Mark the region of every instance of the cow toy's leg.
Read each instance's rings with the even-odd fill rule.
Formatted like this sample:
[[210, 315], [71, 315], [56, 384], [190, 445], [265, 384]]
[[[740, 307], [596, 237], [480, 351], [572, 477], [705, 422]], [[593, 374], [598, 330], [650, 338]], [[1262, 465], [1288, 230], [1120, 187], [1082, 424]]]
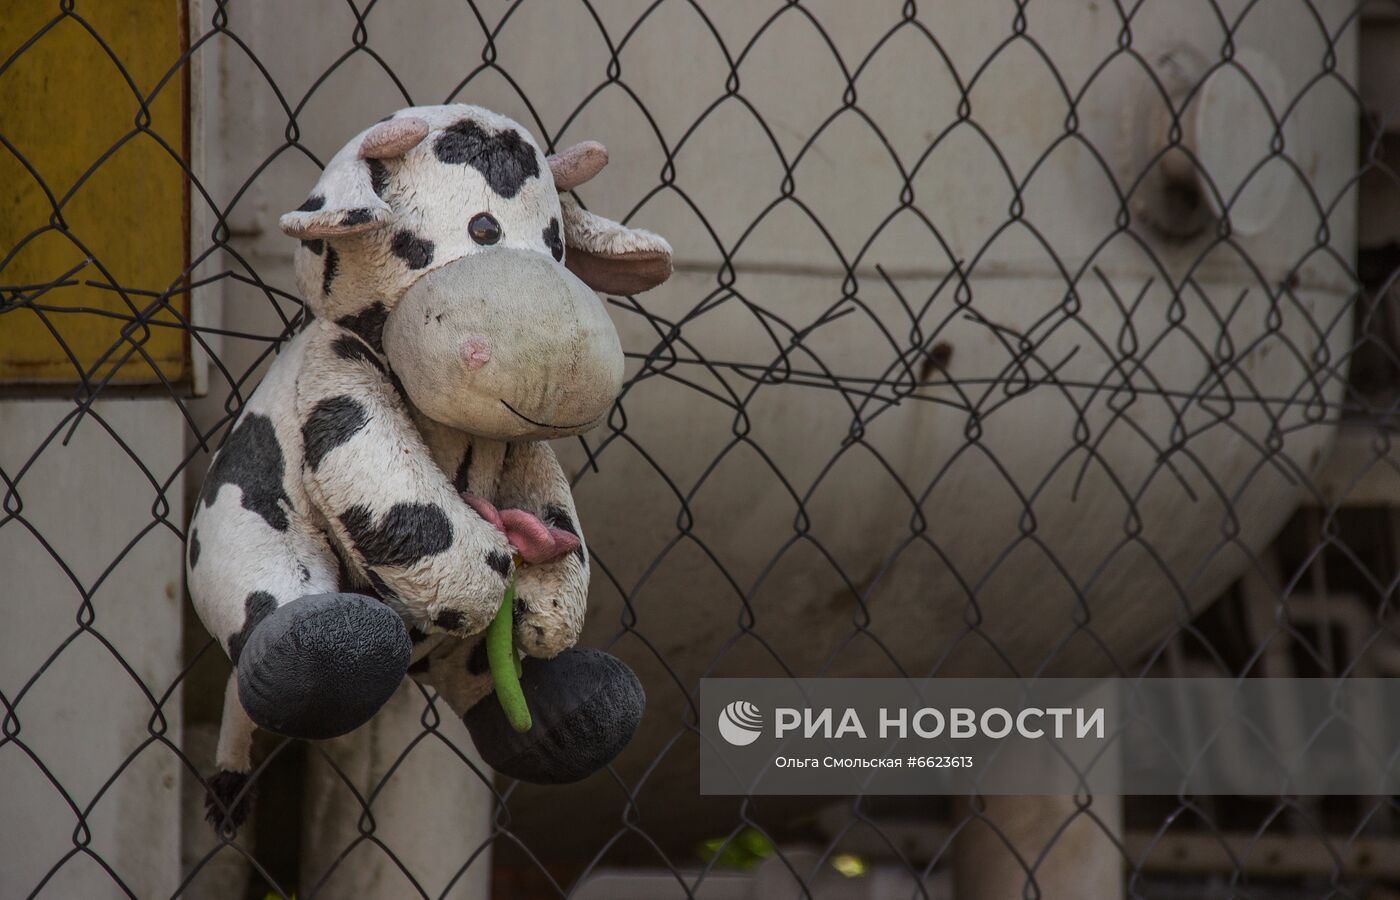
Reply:
[[257, 625], [247, 639], [236, 667], [239, 700], [253, 723], [276, 734], [320, 741], [345, 734], [365, 723], [389, 699], [406, 672], [412, 647], [405, 625], [397, 613], [377, 599], [350, 593], [329, 592], [306, 595], [277, 607]]
[[228, 678], [224, 699], [223, 713], [216, 754], [216, 774], [208, 780], [205, 802], [206, 819], [220, 831], [234, 831], [245, 821], [251, 809], [253, 793], [250, 777], [252, 769], [251, 751], [255, 726], [238, 701], [236, 672]]
[[410, 658], [411, 642], [400, 616], [378, 600], [357, 594], [330, 592], [303, 596], [264, 612], [233, 637], [235, 664], [226, 692], [217, 756], [218, 772], [210, 781], [205, 811], [210, 822], [221, 829], [236, 829], [246, 818], [251, 807], [251, 743], [257, 726], [284, 736], [318, 740], [340, 736], [367, 722], [389, 698], [402, 679]]
[[387, 701], [404, 676], [412, 644], [400, 615], [373, 597], [339, 591], [339, 564], [324, 535], [311, 525], [283, 492], [280, 466], [268, 467], [272, 441], [259, 439], [258, 429], [271, 430], [266, 418], [247, 414], [230, 440], [247, 464], [237, 470], [222, 458], [231, 450], [227, 445], [212, 470], [191, 525], [187, 570], [190, 593], [201, 619], [227, 652], [235, 668], [227, 695], [220, 747], [220, 772], [210, 783], [210, 819], [218, 825], [236, 825], [247, 810], [248, 751], [254, 726], [296, 738], [323, 739], [346, 733], [364, 723]]
[[448, 635], [434, 636], [437, 642], [427, 653], [409, 667], [408, 673], [416, 682], [433, 689], [459, 718], [480, 701], [494, 695], [485, 652], [484, 636], [462, 639]]
[[577, 782], [607, 765], [626, 747], [639, 723], [645, 706], [645, 695], [634, 673], [618, 658], [595, 649], [570, 648], [547, 660], [527, 656], [522, 662], [521, 684], [529, 703], [534, 725], [522, 735], [509, 725], [494, 694], [482, 637], [464, 640], [448, 637], [409, 669], [412, 677], [435, 689], [455, 713], [462, 717], [483, 760], [501, 774], [539, 785]]

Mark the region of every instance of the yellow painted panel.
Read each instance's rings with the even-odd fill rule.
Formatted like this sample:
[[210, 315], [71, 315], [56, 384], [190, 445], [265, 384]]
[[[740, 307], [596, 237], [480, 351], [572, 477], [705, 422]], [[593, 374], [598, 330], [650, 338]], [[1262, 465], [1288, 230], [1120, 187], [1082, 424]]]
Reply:
[[[163, 302], [153, 295], [180, 288], [188, 258], [185, 176], [177, 159], [185, 158], [185, 69], [160, 82], [179, 61], [185, 45], [183, 0], [77, 0], [74, 11], [106, 44], [112, 55], [77, 19], [65, 17], [40, 36], [0, 73], [0, 134], [22, 158], [0, 144], [0, 382], [106, 381], [129, 384], [183, 379], [188, 372], [189, 340], [178, 321], [188, 318], [188, 295], [173, 295]], [[5, 61], [60, 13], [53, 0], [6, 0], [0, 19], [0, 62]], [[159, 87], [148, 108], [150, 134], [138, 131], [141, 101]], [[127, 295], [84, 283], [119, 284]], [[38, 287], [58, 280], [75, 283], [43, 291]], [[55, 201], [65, 229], [55, 226]]]

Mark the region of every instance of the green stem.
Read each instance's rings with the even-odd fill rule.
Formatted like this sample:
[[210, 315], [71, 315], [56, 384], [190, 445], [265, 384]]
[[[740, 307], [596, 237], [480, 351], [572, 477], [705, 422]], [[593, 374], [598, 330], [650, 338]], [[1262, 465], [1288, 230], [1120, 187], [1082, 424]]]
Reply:
[[515, 580], [513, 575], [497, 614], [487, 629], [485, 638], [489, 667], [494, 682], [495, 692], [509, 723], [517, 732], [526, 732], [532, 727], [532, 720], [519, 679], [519, 660], [513, 645], [513, 608], [515, 593]]

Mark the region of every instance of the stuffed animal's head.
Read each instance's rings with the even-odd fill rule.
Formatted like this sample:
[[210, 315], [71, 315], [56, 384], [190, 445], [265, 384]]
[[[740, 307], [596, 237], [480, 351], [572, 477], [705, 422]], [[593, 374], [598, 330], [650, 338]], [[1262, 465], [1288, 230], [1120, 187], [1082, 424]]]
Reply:
[[302, 240], [295, 257], [298, 283], [314, 314], [353, 329], [384, 357], [415, 407], [434, 421], [499, 440], [546, 439], [585, 431], [604, 417], [621, 387], [623, 358], [617, 334], [594, 290], [632, 295], [660, 284], [671, 272], [671, 249], [662, 237], [594, 215], [560, 194], [588, 180], [606, 164], [606, 150], [591, 141], [546, 158], [527, 131], [508, 118], [468, 105], [406, 108], [356, 136], [330, 160], [306, 204], [281, 218], [282, 231]]

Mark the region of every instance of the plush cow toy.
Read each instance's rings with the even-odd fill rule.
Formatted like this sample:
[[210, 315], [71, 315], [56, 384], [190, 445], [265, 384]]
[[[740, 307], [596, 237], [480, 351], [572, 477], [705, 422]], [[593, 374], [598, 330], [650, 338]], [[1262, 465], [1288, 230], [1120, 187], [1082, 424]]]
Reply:
[[[602, 146], [586, 142], [547, 159], [519, 124], [479, 107], [454, 105], [405, 109], [356, 136], [330, 160], [307, 202], [281, 218], [282, 231], [302, 241], [295, 257], [296, 281], [315, 319], [281, 350], [212, 463], [188, 533], [188, 585], [199, 616], [233, 661], [208, 807], [213, 824], [236, 828], [247, 814], [254, 727], [303, 739], [328, 739], [361, 726], [388, 700], [406, 673], [435, 690], [466, 723], [484, 760], [504, 774], [543, 784], [578, 780], [606, 764], [627, 744], [645, 703], [635, 675], [612, 655], [573, 648], [584, 620], [589, 567], [568, 482], [546, 440], [585, 432], [605, 418], [622, 385], [623, 357], [615, 329], [593, 290], [632, 294], [664, 282], [671, 270], [670, 247], [661, 237], [596, 216], [560, 194], [593, 177], [607, 161]], [[496, 613], [512, 576], [516, 583], [514, 641], [525, 652], [520, 681], [536, 718], [530, 732], [516, 734], [495, 702], [481, 634]]]

